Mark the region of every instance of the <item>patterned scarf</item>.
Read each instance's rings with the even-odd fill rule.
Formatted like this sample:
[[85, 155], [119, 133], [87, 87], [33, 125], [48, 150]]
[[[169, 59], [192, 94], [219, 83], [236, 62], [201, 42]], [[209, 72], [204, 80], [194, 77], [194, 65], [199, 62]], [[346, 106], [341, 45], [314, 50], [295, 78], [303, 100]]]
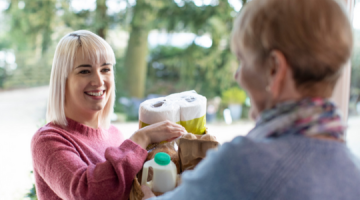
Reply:
[[254, 138], [279, 137], [284, 135], [295, 134], [300, 134], [308, 136], [325, 136], [333, 138], [340, 141], [344, 141], [344, 132], [346, 128], [344, 124], [341, 120], [340, 114], [334, 104], [328, 100], [317, 98], [313, 98], [311, 99], [305, 99], [298, 101], [286, 102], [278, 104], [274, 108], [264, 111], [258, 119], [255, 128], [248, 133], [247, 137]]

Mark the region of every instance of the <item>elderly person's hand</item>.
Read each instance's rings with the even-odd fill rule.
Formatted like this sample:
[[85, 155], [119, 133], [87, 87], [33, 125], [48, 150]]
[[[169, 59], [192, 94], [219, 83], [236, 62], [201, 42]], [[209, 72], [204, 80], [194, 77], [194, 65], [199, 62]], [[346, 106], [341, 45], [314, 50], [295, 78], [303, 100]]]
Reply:
[[155, 197], [154, 193], [153, 193], [149, 187], [145, 185], [143, 185], [142, 184], [141, 189], [144, 194], [144, 198], [143, 196], [142, 200], [145, 200], [152, 197]]
[[145, 149], [149, 144], [156, 143], [163, 141], [170, 141], [186, 133], [186, 132], [185, 128], [178, 124], [166, 120], [166, 121], [161, 122], [150, 125], [140, 129], [133, 134], [130, 138], [130, 140], [131, 140], [138, 144]]

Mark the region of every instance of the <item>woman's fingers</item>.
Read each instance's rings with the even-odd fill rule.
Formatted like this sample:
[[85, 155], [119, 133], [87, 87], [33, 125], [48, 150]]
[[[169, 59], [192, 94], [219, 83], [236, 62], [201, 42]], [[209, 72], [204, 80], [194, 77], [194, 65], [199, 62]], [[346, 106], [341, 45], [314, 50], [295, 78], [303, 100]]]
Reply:
[[145, 146], [145, 148], [148, 144], [161, 142], [162, 141], [170, 141], [183, 135], [187, 133], [185, 129], [185, 128], [180, 125], [170, 121], [166, 120], [166, 121], [159, 122], [145, 127], [140, 129], [136, 132], [133, 135], [130, 139], [132, 140], [141, 146]]
[[185, 128], [180, 125], [173, 123], [167, 131], [168, 135], [167, 136], [172, 138], [176, 138], [181, 136], [182, 135], [187, 133]]
[[152, 125], [147, 131], [149, 138], [151, 138], [151, 142], [154, 143], [164, 141], [168, 141], [174, 138], [175, 138], [179, 137], [185, 133], [186, 133], [186, 131], [181, 125], [168, 121], [164, 121]]
[[159, 123], [160, 129], [159, 131], [164, 132], [170, 134], [174, 134], [175, 137], [177, 134], [186, 133], [186, 132], [185, 128], [180, 125], [169, 121], [166, 121], [162, 123]]

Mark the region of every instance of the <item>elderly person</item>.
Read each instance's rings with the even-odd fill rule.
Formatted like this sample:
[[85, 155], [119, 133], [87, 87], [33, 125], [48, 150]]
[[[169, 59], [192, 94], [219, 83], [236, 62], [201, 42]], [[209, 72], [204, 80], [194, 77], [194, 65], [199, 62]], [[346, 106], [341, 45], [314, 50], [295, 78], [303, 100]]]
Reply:
[[130, 139], [126, 139], [114, 126], [110, 125], [110, 115], [113, 109], [115, 97], [114, 70], [115, 59], [114, 52], [106, 41], [89, 31], [80, 30], [66, 35], [62, 38], [57, 46], [52, 67], [47, 114], [48, 124], [38, 130], [32, 140], [31, 147], [37, 195], [39, 200], [60, 199], [72, 200], [87, 199], [124, 199], [128, 199], [133, 179], [142, 167], [147, 155], [146, 147], [150, 144], [175, 138], [186, 132], [182, 126], [167, 121], [154, 124], [139, 130], [132, 135]]
[[[286, 200], [323, 199], [360, 199], [360, 173], [359, 166], [344, 143], [344, 133], [345, 127], [335, 105], [329, 101], [338, 78], [341, 74], [343, 65], [349, 60], [352, 48], [352, 29], [344, 9], [336, 0], [253, 0], [247, 3], [235, 21], [232, 36], [233, 51], [241, 64], [235, 76], [236, 81], [247, 91], [252, 103], [251, 114], [256, 120], [256, 125], [245, 138], [240, 136], [223, 145], [216, 151], [208, 152], [207, 156], [194, 170], [183, 173], [181, 185], [174, 190], [151, 200], [180, 199], [188, 200], [213, 199], [221, 200], [240, 199], [282, 199]], [[148, 187], [142, 186], [146, 198], [153, 196]]]

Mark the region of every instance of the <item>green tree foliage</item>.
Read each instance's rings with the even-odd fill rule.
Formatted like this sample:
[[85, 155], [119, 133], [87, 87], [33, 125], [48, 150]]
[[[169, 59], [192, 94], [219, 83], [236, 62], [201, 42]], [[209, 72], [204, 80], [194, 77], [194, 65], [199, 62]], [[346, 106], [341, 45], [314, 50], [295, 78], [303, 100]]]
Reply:
[[89, 29], [105, 39], [110, 25], [114, 23], [116, 18], [107, 14], [106, 0], [96, 0], [96, 9], [93, 11], [87, 10], [75, 11], [70, 6], [72, 0], [10, 0], [9, 7], [4, 13], [6, 22], [2, 22], [8, 29], [6, 35], [0, 38], [3, 39], [0, 45], [0, 51], [12, 49], [16, 57], [17, 69], [11, 72], [6, 71], [4, 67], [0, 68], [0, 88], [27, 87], [41, 85], [45, 85], [49, 83], [52, 60], [56, 44], [63, 35], [63, 30], [67, 28], [66, 34], [72, 30]]
[[230, 50], [230, 35], [233, 21], [233, 17], [236, 13], [227, 1], [221, 1], [216, 5], [210, 5], [199, 7], [195, 5], [193, 1], [184, 1], [184, 5], [180, 6], [173, 1], [169, 1], [158, 13], [158, 19], [155, 24], [157, 29], [164, 29], [170, 32], [192, 32], [199, 36], [206, 34], [210, 34], [212, 41], [212, 45], [209, 49], [196, 45], [195, 42], [185, 48], [181, 48], [161, 46], [156, 48], [151, 51], [149, 64], [147, 87], [146, 91], [149, 93], [166, 93], [179, 91], [193, 89], [209, 97], [220, 96], [222, 92], [236, 84], [233, 80], [233, 76], [237, 63]]
[[[107, 15], [108, 8], [106, 4], [106, 0], [96, 0], [96, 9], [92, 11], [90, 10], [83, 10], [77, 11], [73, 10], [70, 6], [72, 0], [60, 0], [61, 9], [64, 13], [61, 18], [67, 27], [69, 27], [75, 30], [85, 29], [93, 32], [105, 39], [110, 26], [111, 25], [117, 22], [117, 18], [112, 15]], [[123, 13], [118, 13], [121, 14]]]
[[[16, 86], [20, 87], [25, 86], [29, 86], [47, 84], [49, 79], [49, 75], [51, 67], [49, 53], [49, 49], [53, 43], [51, 37], [54, 27], [55, 11], [55, 1], [51, 0], [26, 0], [22, 1], [16, 0], [11, 0], [8, 9], [4, 12], [8, 28], [5, 38], [9, 43], [5, 50], [9, 48], [12, 49], [16, 57], [17, 69], [12, 72], [11, 76], [7, 75], [2, 86], [6, 88]], [[2, 52], [5, 48], [1, 48]]]
[[[0, 50], [12, 49], [16, 56], [17, 69], [13, 72], [11, 77], [7, 76], [4, 70], [0, 73], [2, 80], [8, 79], [1, 86], [6, 87], [40, 85], [48, 83], [51, 66], [51, 62], [56, 44], [63, 35], [62, 32], [68, 32], [72, 30], [85, 29], [91, 30], [106, 39], [108, 31], [117, 27], [129, 31], [130, 35], [128, 47], [126, 54], [117, 54], [117, 79], [117, 85], [126, 87], [118, 87], [118, 92], [123, 94], [122, 89], [127, 89], [129, 95], [140, 97], [148, 93], [167, 93], [190, 89], [195, 89], [199, 92], [211, 97], [221, 94], [222, 90], [229, 88], [233, 85], [232, 76], [236, 66], [236, 62], [231, 54], [229, 47], [229, 39], [233, 18], [236, 13], [227, 1], [218, 1], [217, 5], [196, 6], [192, 0], [184, 0], [181, 6], [171, 0], [162, 1], [146, 0], [137, 0], [135, 6], [130, 6], [128, 1], [128, 9], [109, 15], [106, 0], [96, 0], [96, 10], [85, 10], [75, 11], [71, 6], [71, 0], [9, 0], [10, 6], [5, 12], [8, 22], [8, 33], [3, 41], [11, 41], [5, 45], [0, 44]], [[200, 36], [207, 34], [211, 36], [212, 45], [209, 49], [199, 46], [194, 43], [184, 48], [168, 47], [159, 47], [152, 49], [150, 56], [147, 44], [148, 32], [154, 29], [165, 30], [169, 33], [180, 32], [190, 32]], [[165, 69], [153, 68], [157, 63], [164, 65]], [[166, 75], [168, 72], [175, 75], [176, 80]]]
[[19, 51], [26, 50], [34, 50], [39, 47], [43, 55], [51, 44], [51, 35], [53, 31], [53, 27], [51, 25], [55, 17], [55, 0], [26, 0], [22, 1], [16, 0], [11, 0], [10, 5], [6, 12], [10, 17], [10, 32], [9, 36], [11, 40], [15, 44], [17, 44], [12, 47]]
[[[232, 77], [237, 64], [230, 51], [230, 34], [233, 18], [237, 14], [227, 1], [220, 1], [216, 4], [197, 6], [190, 0], [184, 0], [182, 6], [171, 0], [162, 1], [144, 0], [137, 0], [134, 6], [129, 5], [125, 11], [109, 15], [106, 0], [96, 0], [96, 10], [84, 10], [76, 11], [71, 8], [71, 0], [11, 0], [9, 8], [5, 12], [8, 22], [9, 32], [6, 36], [10, 43], [6, 45], [0, 45], [14, 50], [16, 57], [17, 68], [12, 75], [5, 83], [8, 87], [15, 86], [24, 86], [39, 85], [48, 83], [54, 49], [61, 36], [57, 31], [62, 27], [68, 27], [68, 32], [72, 30], [85, 29], [91, 30], [106, 39], [109, 28], [119, 27], [124, 30], [128, 30], [130, 34], [126, 56], [117, 54], [117, 85], [126, 87], [118, 87], [118, 92], [123, 94], [122, 89], [127, 89], [129, 96], [143, 97], [144, 94], [153, 93], [162, 93], [166, 94], [183, 90], [194, 89], [209, 97], [222, 95], [222, 91], [235, 85]], [[164, 30], [169, 33], [182, 32], [190, 32], [198, 36], [209, 35], [212, 41], [212, 45], [209, 49], [198, 45], [194, 42], [188, 46], [183, 48], [160, 46], [150, 50], [150, 55], [148, 49], [147, 42], [149, 30]], [[6, 73], [0, 72], [0, 77]], [[156, 66], [164, 66], [157, 69]]]

